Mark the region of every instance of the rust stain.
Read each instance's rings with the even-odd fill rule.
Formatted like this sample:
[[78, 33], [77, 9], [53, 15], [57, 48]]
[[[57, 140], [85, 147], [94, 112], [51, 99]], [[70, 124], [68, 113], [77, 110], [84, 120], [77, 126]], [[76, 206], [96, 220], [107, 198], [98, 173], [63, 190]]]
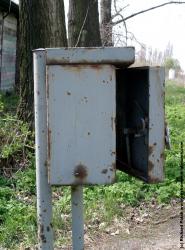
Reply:
[[150, 176], [150, 172], [152, 171], [154, 167], [154, 163], [153, 162], [149, 160], [148, 163], [148, 171]]
[[100, 69], [101, 71], [103, 66], [99, 64], [92, 64], [88, 66], [90, 66], [90, 68], [95, 69], [99, 71]]
[[49, 99], [49, 73], [47, 69], [46, 80], [46, 98]]
[[109, 169], [109, 171], [113, 172], [114, 171], [116, 170], [116, 164], [117, 163], [113, 162]]
[[[89, 47], [85, 48], [86, 51], [90, 51], [95, 50], [96, 52], [97, 48], [95, 47]], [[103, 47], [99, 49], [105, 49]], [[85, 51], [84, 50], [84, 52], [85, 52]]]
[[88, 173], [87, 172], [87, 167], [81, 164], [80, 164], [76, 166], [74, 170], [74, 176], [79, 179], [83, 179], [86, 178]]
[[44, 231], [44, 227], [41, 223], [40, 228], [40, 233], [43, 233]]
[[113, 122], [114, 120], [112, 116], [111, 119], [111, 125], [112, 131], [114, 127], [113, 126]]
[[41, 234], [39, 237], [41, 242], [46, 243], [46, 239], [45, 235]]
[[154, 163], [150, 161], [148, 161], [148, 182], [151, 183], [157, 183], [161, 181], [161, 179], [157, 177], [152, 176], [152, 171], [154, 167]]
[[154, 148], [154, 146], [153, 145], [149, 145], [148, 150], [149, 157], [153, 152]]
[[48, 158], [50, 161], [51, 157], [51, 131], [52, 130], [48, 129]]
[[153, 162], [149, 161], [148, 162], [148, 182], [150, 183], [154, 183], [155, 181], [153, 176], [152, 178], [152, 171], [154, 167], [154, 166]]
[[70, 60], [68, 59], [66, 59], [62, 57], [61, 60], [58, 59], [53, 58], [47, 59], [46, 63], [49, 65], [61, 65], [61, 61], [62, 61], [62, 64], [66, 63], [70, 63]]
[[163, 164], [164, 164], [165, 156], [163, 151], [160, 155], [160, 159], [162, 163]]
[[[89, 65], [91, 66], [99, 64], [101, 66], [103, 64], [112, 64], [112, 61], [110, 60], [99, 60], [96, 62], [88, 62], [90, 61], [83, 59], [85, 60], [81, 60], [78, 62], [71, 61], [73, 60], [69, 57], [62, 57], [59, 59], [54, 58], [50, 57], [51, 58], [47, 58], [46, 63], [48, 65], [62, 65], [60, 66], [73, 65]], [[113, 65], [117, 65], [119, 67], [123, 67], [123, 62], [121, 60], [118, 60], [114, 61]], [[131, 61], [124, 62], [124, 67], [128, 66], [132, 64], [133, 64], [134, 60], [129, 60]]]
[[106, 174], [108, 170], [107, 169], [103, 169], [101, 173], [104, 174]]
[[[89, 68], [94, 69], [97, 71], [103, 70], [102, 69], [103, 66], [99, 64], [92, 64], [86, 63], [85, 59], [83, 63], [75, 63], [71, 64], [70, 62], [70, 65], [66, 63], [66, 65], [63, 64], [60, 66], [65, 67], [70, 67], [71, 71], [74, 72], [79, 72], [84, 69], [84, 64], [89, 67]], [[52, 64], [50, 62], [49, 64], [54, 65], [58, 65], [61, 63], [57, 63], [58, 60], [57, 61], [52, 61]], [[57, 62], [55, 63], [53, 62]]]
[[[158, 144], [156, 143], [156, 142], [152, 144], [154, 145], [149, 145], [148, 150], [148, 152], [149, 156], [154, 153], [154, 147]], [[153, 154], [152, 156], [154, 156]]]
[[39, 240], [44, 243], [46, 243], [46, 238], [44, 232], [44, 226], [41, 224], [39, 224]]
[[164, 159], [164, 153], [161, 153], [160, 156], [161, 159]]
[[112, 169], [116, 169], [116, 163], [114, 161], [111, 166]]
[[116, 155], [116, 153], [117, 152], [113, 151], [111, 152], [111, 156]]
[[158, 183], [162, 180], [161, 179], [156, 177], [150, 176], [149, 175], [148, 182], [151, 183]]
[[67, 65], [62, 65], [60, 66], [69, 68], [70, 66], [70, 70], [73, 72], [80, 72], [84, 67], [82, 65], [78, 64], [69, 64], [71, 65], [65, 64]]
[[113, 184], [116, 180], [116, 175], [114, 174], [111, 179], [111, 181]]
[[111, 126], [112, 130], [114, 130], [116, 123], [116, 118], [115, 117], [111, 117]]

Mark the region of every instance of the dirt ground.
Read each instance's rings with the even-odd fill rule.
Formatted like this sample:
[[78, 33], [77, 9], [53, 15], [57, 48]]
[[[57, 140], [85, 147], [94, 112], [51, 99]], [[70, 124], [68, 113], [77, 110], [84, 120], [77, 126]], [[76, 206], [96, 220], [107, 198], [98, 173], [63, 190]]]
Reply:
[[[127, 215], [127, 219], [124, 221], [119, 221], [115, 222], [116, 227], [108, 229], [107, 233], [107, 237], [104, 235], [100, 236], [91, 246], [86, 246], [85, 249], [92, 250], [96, 249], [97, 250], [155, 250], [175, 250], [180, 248], [180, 205], [177, 203], [166, 206], [154, 206], [153, 208], [149, 206], [148, 208], [143, 206], [143, 209], [140, 207], [131, 211], [131, 216]], [[129, 211], [126, 212], [129, 213]]]
[[[123, 213], [122, 219], [116, 219], [110, 224], [112, 225], [107, 226], [100, 222], [94, 229], [92, 226], [85, 226], [85, 250], [155, 250], [175, 250], [180, 248], [180, 204], [178, 201], [174, 201], [168, 205], [158, 205], [154, 203], [146, 204], [142, 204], [138, 207], [134, 208], [128, 207], [123, 207], [124, 215]], [[66, 247], [56, 248], [59, 249], [63, 249], [68, 250], [72, 249], [70, 246]], [[185, 241], [185, 234], [184, 236], [184, 243]]]

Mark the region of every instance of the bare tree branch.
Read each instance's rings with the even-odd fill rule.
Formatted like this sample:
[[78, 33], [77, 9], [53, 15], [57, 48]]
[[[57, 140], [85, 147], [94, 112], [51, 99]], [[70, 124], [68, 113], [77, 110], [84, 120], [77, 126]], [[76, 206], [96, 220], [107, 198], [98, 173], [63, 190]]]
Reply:
[[[118, 41], [116, 41], [114, 45], [115, 45], [116, 48], [116, 44], [119, 44], [120, 47], [120, 42], [124, 44], [124, 46], [127, 46], [125, 42], [126, 36], [122, 34], [114, 32], [113, 33], [113, 34]], [[127, 38], [127, 40], [134, 41], [142, 47], [140, 48], [144, 48], [145, 46], [145, 44], [140, 42], [134, 35], [133, 33], [128, 31]], [[124, 38], [124, 41], [121, 39]]]
[[117, 9], [116, 0], [114, 0], [114, 8], [116, 13], [115, 14], [115, 15], [120, 16], [122, 21], [124, 25], [126, 36], [126, 42], [125, 43], [127, 47], [128, 33], [126, 22], [122, 14], [121, 15], [121, 11], [122, 9], [119, 10]]
[[89, 7], [91, 6], [88, 5], [85, 17], [82, 25], [79, 33], [77, 41], [75, 45], [75, 47], [77, 47], [79, 43], [83, 30], [84, 27], [86, 22], [89, 11]]
[[114, 15], [113, 14], [111, 18], [112, 20], [116, 17], [125, 9], [131, 5], [128, 4], [122, 8], [121, 7], [119, 11], [117, 11]]
[[[127, 20], [132, 18], [136, 16], [147, 12], [161, 7], [172, 4], [185, 4], [185, 1], [169, 1], [171, 2], [166, 2], [162, 4], [154, 6], [144, 10], [138, 11], [140, 12], [133, 13], [133, 14], [128, 16], [124, 18], [124, 21], [128, 21]], [[121, 20], [119, 20], [115, 22], [113, 22], [113, 25], [116, 25], [122, 22], [123, 22], [122, 18]]]
[[129, 39], [134, 40], [135, 40], [135, 42], [139, 44], [141, 47], [142, 48], [146, 47], [145, 46], [145, 44], [139, 41], [136, 37], [132, 32], [128, 32], [129, 35], [130, 33], [131, 38]]

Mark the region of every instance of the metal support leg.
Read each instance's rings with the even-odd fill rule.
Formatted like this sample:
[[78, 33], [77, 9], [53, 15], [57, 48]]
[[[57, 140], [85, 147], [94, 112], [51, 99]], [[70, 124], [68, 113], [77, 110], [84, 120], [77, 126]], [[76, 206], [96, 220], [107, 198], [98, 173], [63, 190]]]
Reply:
[[36, 159], [36, 175], [37, 197], [37, 210], [38, 226], [39, 246], [39, 250], [53, 250], [53, 235], [51, 222], [52, 220], [52, 206], [51, 191], [51, 187], [48, 183], [47, 160], [47, 120], [46, 97], [46, 76], [45, 55], [45, 51], [41, 50], [34, 53], [34, 87], [35, 109], [35, 127]]
[[71, 191], [72, 213], [72, 234], [73, 250], [83, 250], [84, 248], [84, 227], [83, 208], [83, 187], [81, 186], [71, 187]]

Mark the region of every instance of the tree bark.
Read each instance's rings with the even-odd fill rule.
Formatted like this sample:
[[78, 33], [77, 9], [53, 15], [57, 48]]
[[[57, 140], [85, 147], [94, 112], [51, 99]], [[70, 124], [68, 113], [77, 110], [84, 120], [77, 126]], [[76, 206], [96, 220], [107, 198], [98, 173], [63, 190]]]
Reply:
[[20, 31], [19, 52], [20, 80], [20, 104], [18, 108], [18, 114], [19, 118], [25, 121], [33, 123], [33, 74], [32, 51], [33, 49], [51, 47], [67, 46], [66, 30], [65, 26], [65, 22], [64, 7], [63, 0], [19, 0], [20, 15], [19, 19]]
[[19, 74], [19, 55], [18, 51], [19, 47], [19, 39], [20, 35], [18, 34], [20, 34], [19, 29], [19, 17], [17, 20], [17, 29], [16, 34], [17, 38], [16, 43], [16, 59], [15, 66], [16, 70], [15, 75], [15, 91], [18, 95], [19, 93], [20, 86], [19, 79], [20, 79]]
[[103, 46], [113, 46], [112, 35], [112, 29], [111, 14], [111, 10], [112, 0], [101, 0], [100, 5], [101, 23], [101, 37]]
[[101, 41], [99, 23], [98, 2], [97, 0], [69, 0], [68, 24], [68, 45], [71, 47], [92, 47], [101, 46]]

